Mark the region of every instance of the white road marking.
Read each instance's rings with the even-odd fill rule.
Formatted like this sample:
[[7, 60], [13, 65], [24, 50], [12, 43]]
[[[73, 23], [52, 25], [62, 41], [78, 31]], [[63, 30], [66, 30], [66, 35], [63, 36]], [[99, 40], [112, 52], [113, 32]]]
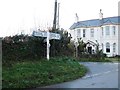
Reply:
[[106, 74], [116, 71], [118, 71], [118, 69], [115, 69], [117, 70], [103, 72], [104, 73], [99, 73], [91, 75], [89, 75], [81, 78], [84, 78], [82, 79], [91, 78], [97, 76], [104, 75], [102, 74]]
[[115, 64], [120, 64], [116, 62], [112, 63], [102, 63], [106, 65], [107, 64], [111, 65], [110, 64], [112, 65]]
[[113, 71], [108, 71], [106, 72], [103, 73], [106, 74], [111, 72]]

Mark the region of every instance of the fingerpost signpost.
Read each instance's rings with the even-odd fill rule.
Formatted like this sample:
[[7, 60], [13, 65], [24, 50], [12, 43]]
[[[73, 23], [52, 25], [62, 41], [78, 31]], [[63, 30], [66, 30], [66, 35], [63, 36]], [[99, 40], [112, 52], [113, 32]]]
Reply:
[[50, 30], [46, 31], [33, 31], [33, 35], [32, 33], [33, 36], [42, 37], [46, 37], [47, 39], [47, 60], [49, 60], [50, 56], [49, 58], [50, 48], [50, 40], [53, 39], [60, 40], [61, 38], [60, 34], [56, 33], [52, 33], [48, 31]]

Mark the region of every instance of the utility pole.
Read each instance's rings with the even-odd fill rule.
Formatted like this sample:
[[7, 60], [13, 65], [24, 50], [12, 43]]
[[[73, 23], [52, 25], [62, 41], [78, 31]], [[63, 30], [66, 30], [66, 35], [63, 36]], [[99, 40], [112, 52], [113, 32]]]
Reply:
[[59, 21], [59, 15], [60, 3], [58, 3], [58, 12], [57, 23], [57, 28], [59, 29], [60, 28]]
[[53, 30], [57, 31], [56, 30], [56, 23], [57, 11], [57, 0], [55, 0], [55, 4], [54, 11], [54, 15], [53, 26]]
[[[57, 0], [55, 0], [54, 13], [53, 28], [52, 27], [54, 33], [55, 31], [56, 33], [56, 27], [57, 15]], [[55, 56], [56, 49], [55, 44], [55, 40], [53, 40], [52, 50], [53, 52], [53, 56]]]

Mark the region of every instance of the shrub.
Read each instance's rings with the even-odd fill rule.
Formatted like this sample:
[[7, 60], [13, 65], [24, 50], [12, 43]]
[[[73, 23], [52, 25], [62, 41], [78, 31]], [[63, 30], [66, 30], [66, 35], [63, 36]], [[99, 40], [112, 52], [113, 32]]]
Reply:
[[[45, 41], [46, 38], [40, 37], [36, 37], [25, 35], [17, 35], [13, 36], [6, 37], [2, 40], [3, 62], [4, 64], [8, 62], [8, 61], [12, 62], [10, 61], [17, 61], [29, 59], [30, 61], [30, 59], [34, 60], [32, 59], [37, 59], [46, 58], [46, 45], [47, 43]], [[73, 54], [72, 48], [70, 46], [69, 48], [70, 41], [70, 37], [68, 37], [68, 33], [66, 32], [64, 33], [61, 31], [58, 32], [61, 34], [61, 40], [50, 40], [51, 47], [50, 48], [50, 57], [63, 56], [72, 56]]]

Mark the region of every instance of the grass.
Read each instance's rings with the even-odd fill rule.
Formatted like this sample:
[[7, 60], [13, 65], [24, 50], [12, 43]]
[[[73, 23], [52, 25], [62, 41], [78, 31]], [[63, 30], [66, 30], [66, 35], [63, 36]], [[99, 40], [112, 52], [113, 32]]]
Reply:
[[85, 57], [87, 58], [79, 58], [78, 60], [81, 62], [112, 62], [108, 59], [102, 58], [104, 59], [98, 58], [89, 58]]
[[77, 59], [81, 62], [120, 62], [120, 57], [109, 57], [99, 58], [101, 59], [97, 58], [89, 58], [85, 57], [87, 58], [79, 58]]
[[120, 62], [120, 57], [108, 57], [110, 58], [105, 58], [105, 60], [108, 60], [112, 62]]
[[28, 60], [21, 62], [14, 63], [11, 67], [5, 66], [3, 66], [2, 75], [3, 76], [2, 81], [2, 87], [5, 88], [31, 88], [40, 87], [44, 86], [58, 83], [73, 80], [79, 78], [83, 76], [84, 76], [87, 71], [87, 70], [84, 66], [79, 64], [76, 60], [67, 57], [65, 58], [53, 58], [49, 60], [51, 61], [44, 60], [28, 61]]

